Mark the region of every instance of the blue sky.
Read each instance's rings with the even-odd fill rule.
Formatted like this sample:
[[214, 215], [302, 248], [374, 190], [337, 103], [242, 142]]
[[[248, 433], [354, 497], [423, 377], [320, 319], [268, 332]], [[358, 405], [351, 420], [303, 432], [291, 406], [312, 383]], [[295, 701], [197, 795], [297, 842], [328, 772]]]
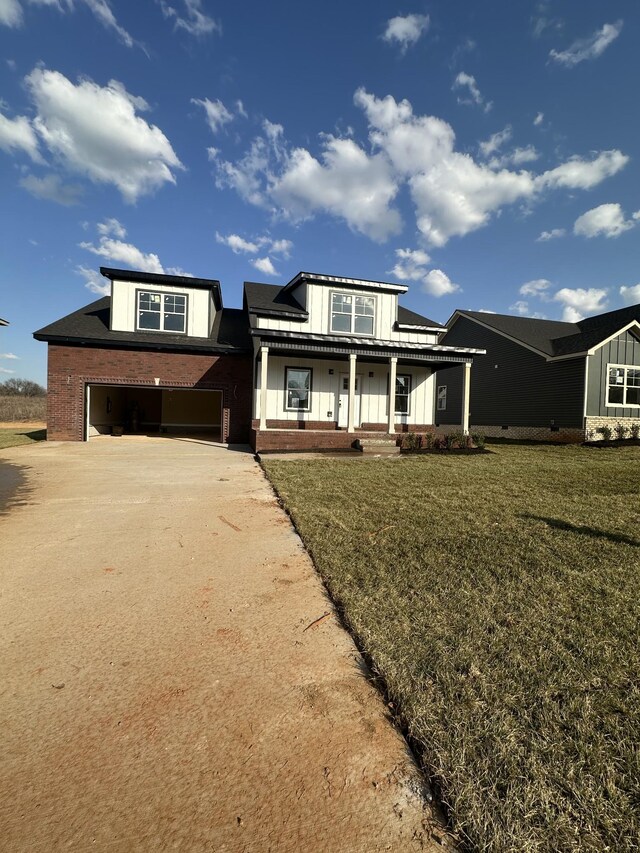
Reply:
[[640, 301], [639, 81], [640, 5], [635, 0], [531, 2], [507, 0], [440, 0], [436, 2], [228, 2], [213, 0], [0, 0], [0, 141], [1, 219], [0, 315], [12, 324], [0, 331], [0, 380], [15, 376], [46, 381], [46, 346], [30, 338], [36, 329], [94, 300], [105, 283], [97, 273], [100, 265], [220, 278], [226, 306], [240, 306], [244, 279], [285, 284], [298, 270], [404, 282], [411, 286], [403, 304], [443, 323], [457, 307], [569, 320]]

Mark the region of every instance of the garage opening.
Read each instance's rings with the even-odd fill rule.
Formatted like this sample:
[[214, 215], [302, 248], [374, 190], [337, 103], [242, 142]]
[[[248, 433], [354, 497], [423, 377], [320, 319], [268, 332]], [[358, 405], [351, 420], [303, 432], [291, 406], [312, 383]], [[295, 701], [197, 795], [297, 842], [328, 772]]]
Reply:
[[174, 436], [179, 435], [202, 436], [214, 441], [222, 441], [222, 392], [213, 390], [160, 388], [152, 387], [90, 385], [87, 389], [87, 437], [103, 435], [141, 434]]

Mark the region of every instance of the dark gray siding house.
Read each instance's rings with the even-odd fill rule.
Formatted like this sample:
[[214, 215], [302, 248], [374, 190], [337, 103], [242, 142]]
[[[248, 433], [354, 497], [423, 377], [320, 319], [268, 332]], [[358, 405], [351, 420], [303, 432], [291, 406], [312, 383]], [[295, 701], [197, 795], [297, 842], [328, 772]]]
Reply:
[[[446, 345], [464, 345], [486, 349], [487, 356], [474, 362], [471, 386], [470, 427], [493, 437], [524, 438], [575, 441], [593, 436], [602, 426], [631, 425], [640, 421], [640, 304], [572, 323], [457, 310], [449, 321], [441, 342]], [[439, 370], [436, 379], [436, 424], [443, 425], [460, 423], [462, 374], [458, 367]]]

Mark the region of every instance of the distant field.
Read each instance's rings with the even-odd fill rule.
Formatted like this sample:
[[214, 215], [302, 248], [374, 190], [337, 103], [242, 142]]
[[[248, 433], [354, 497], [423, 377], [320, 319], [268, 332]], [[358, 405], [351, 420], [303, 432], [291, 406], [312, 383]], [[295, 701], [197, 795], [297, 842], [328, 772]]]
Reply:
[[389, 699], [406, 727], [451, 816], [451, 821], [472, 850], [488, 853], [638, 853], [640, 835], [640, 498], [640, 449], [494, 445], [489, 455], [415, 457], [392, 461], [266, 461], [264, 467], [286, 505], [344, 617], [385, 684]]
[[0, 396], [0, 422], [17, 422], [24, 421], [29, 422], [46, 421], [46, 397], [4, 396]]

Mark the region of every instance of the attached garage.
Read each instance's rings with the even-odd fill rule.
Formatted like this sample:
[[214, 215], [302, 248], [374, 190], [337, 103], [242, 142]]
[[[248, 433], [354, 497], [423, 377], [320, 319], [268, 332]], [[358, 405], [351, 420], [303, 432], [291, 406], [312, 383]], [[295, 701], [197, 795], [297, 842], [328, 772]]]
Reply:
[[222, 435], [223, 413], [223, 392], [218, 390], [173, 388], [126, 385], [87, 384], [85, 405], [86, 423], [86, 437], [115, 434], [151, 434], [170, 435], [195, 434], [205, 436], [211, 440], [221, 441]]

